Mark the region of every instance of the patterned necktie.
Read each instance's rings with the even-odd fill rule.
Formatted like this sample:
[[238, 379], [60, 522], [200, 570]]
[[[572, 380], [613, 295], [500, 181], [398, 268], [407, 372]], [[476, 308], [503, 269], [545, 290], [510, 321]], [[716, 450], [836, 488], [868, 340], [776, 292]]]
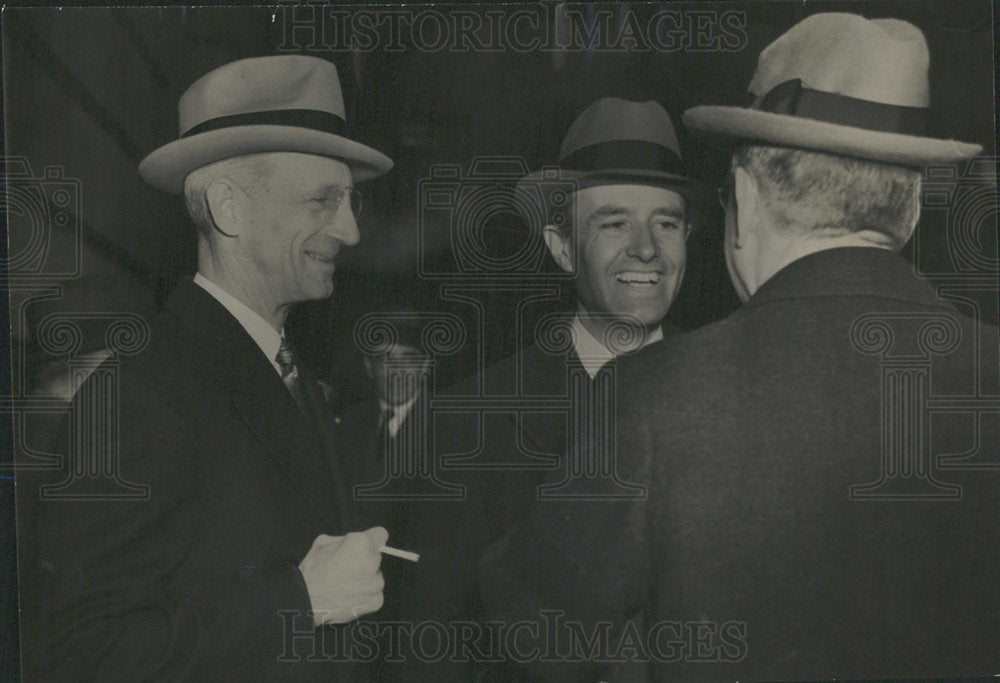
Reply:
[[296, 364], [294, 355], [286, 339], [282, 335], [280, 346], [275, 359], [281, 371], [282, 380], [302, 411], [309, 414], [306, 398], [303, 389], [300, 375]]

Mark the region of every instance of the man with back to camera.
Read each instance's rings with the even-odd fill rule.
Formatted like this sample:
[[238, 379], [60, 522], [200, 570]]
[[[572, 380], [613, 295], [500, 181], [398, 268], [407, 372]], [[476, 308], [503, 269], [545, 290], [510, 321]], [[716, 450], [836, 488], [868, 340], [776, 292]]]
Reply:
[[[928, 394], [966, 396], [981, 380], [978, 361], [995, 357], [997, 330], [962, 316], [896, 254], [915, 230], [919, 212], [921, 165], [968, 160], [981, 146], [927, 137], [921, 127], [928, 105], [928, 50], [921, 31], [907, 22], [833, 13], [807, 17], [762, 52], [750, 90], [756, 98], [750, 107], [696, 107], [684, 115], [688, 127], [741, 140], [731, 158], [730, 181], [725, 192], [727, 265], [745, 306], [724, 320], [619, 363], [617, 455], [625, 477], [650, 482], [646, 503], [538, 505], [483, 559], [480, 584], [490, 619], [537, 619], [538, 609], [564, 609], [566, 619], [620, 624], [637, 603], [648, 607], [641, 657], [659, 679], [684, 680], [756, 679], [778, 680], [996, 674], [1000, 642], [996, 478], [983, 470], [939, 470], [939, 455], [1000, 452], [993, 430], [969, 434], [969, 421], [948, 414], [931, 417], [910, 402]], [[527, 667], [555, 679], [578, 680], [599, 668], [581, 661], [542, 669], [536, 661]]]
[[[35, 546], [22, 601], [26, 670], [41, 678], [253, 680], [271, 679], [340, 680], [350, 676], [352, 651], [344, 651], [345, 624], [381, 608], [380, 550], [388, 537], [381, 527], [351, 533], [351, 501], [334, 448], [322, 390], [285, 343], [283, 326], [291, 304], [330, 296], [336, 253], [358, 241], [356, 183], [383, 174], [393, 165], [386, 156], [344, 136], [344, 107], [335, 66], [306, 55], [245, 59], [218, 67], [194, 83], [179, 100], [180, 138], [147, 155], [138, 170], [157, 189], [183, 195], [198, 230], [198, 274], [180, 284], [150, 328], [149, 347], [121, 364], [118, 415], [120, 478], [149, 488], [143, 500], [41, 500], [37, 519], [28, 520]], [[79, 409], [86, 408], [86, 384], [75, 398]], [[67, 472], [54, 472], [48, 483], [59, 483]], [[79, 494], [98, 483], [77, 482]]]

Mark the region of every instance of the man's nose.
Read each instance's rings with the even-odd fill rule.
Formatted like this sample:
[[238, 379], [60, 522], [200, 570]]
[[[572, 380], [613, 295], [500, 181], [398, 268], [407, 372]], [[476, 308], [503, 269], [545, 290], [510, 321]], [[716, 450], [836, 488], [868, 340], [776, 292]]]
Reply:
[[643, 261], [648, 261], [656, 257], [659, 252], [659, 246], [654, 237], [650, 226], [646, 225], [637, 225], [632, 232], [630, 241], [627, 250], [628, 255], [639, 259]]
[[336, 239], [346, 246], [350, 246], [358, 243], [360, 239], [360, 235], [355, 216], [348, 200], [349, 198], [345, 197], [333, 218], [328, 224], [326, 229], [328, 234]]

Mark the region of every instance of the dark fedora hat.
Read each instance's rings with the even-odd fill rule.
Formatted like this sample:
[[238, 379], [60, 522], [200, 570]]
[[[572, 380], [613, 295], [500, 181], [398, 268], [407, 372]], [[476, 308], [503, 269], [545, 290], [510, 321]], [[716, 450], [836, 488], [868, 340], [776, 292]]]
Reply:
[[351, 170], [354, 183], [373, 178], [390, 170], [394, 164], [387, 156], [347, 137], [344, 105], [336, 65], [316, 57], [297, 55], [282, 55], [244, 59], [223, 65], [200, 78], [185, 91], [179, 102], [179, 138], [155, 150], [140, 163], [139, 172], [148, 183], [167, 192], [181, 193], [185, 177], [197, 168], [228, 158], [261, 152], [298, 152], [330, 157], [343, 161]]
[[895, 19], [869, 19], [849, 13], [819, 13], [800, 21], [761, 52], [749, 90], [755, 98], [749, 107], [719, 106], [699, 106], [685, 111], [684, 124], [692, 130], [790, 147], [827, 152], [905, 166], [952, 162], [974, 156], [982, 150], [980, 145], [928, 137], [922, 132], [929, 101], [929, 51], [922, 32], [910, 23]]
[[639, 102], [606, 96], [591, 104], [577, 117], [567, 132], [560, 151], [558, 164], [530, 174], [519, 181], [518, 190], [523, 194], [541, 186], [554, 188], [553, 181], [570, 181], [574, 189], [613, 184], [640, 184], [668, 188], [683, 196], [690, 203], [701, 203], [705, 197], [705, 186], [690, 177], [684, 164], [672, 121], [662, 106], [653, 101]]

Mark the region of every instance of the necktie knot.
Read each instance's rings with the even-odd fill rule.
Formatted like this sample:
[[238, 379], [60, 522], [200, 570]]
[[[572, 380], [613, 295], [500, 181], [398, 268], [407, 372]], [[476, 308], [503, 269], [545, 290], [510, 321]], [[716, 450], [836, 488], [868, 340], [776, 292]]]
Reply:
[[282, 379], [286, 380], [295, 373], [296, 367], [295, 359], [289, 344], [283, 336], [275, 359], [280, 368]]

